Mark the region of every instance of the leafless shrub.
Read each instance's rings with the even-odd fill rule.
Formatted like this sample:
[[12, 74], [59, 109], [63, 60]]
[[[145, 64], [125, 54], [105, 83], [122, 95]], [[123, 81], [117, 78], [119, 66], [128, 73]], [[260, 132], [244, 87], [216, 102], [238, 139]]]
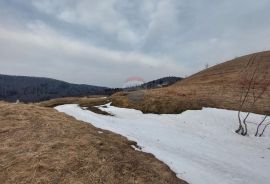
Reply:
[[[244, 117], [241, 116], [243, 109], [246, 108], [246, 109], [254, 107], [257, 102], [264, 94], [268, 88], [270, 83], [270, 82], [267, 77], [268, 77], [266, 72], [263, 76], [260, 72], [260, 60], [258, 59], [256, 54], [255, 54], [250, 57], [250, 58], [247, 64], [243, 69], [241, 73], [242, 77], [241, 78], [242, 80], [240, 84], [241, 86], [241, 93], [239, 102], [238, 121], [239, 126], [237, 130], [235, 132], [244, 136], [248, 135], [248, 130], [247, 121], [251, 113], [249, 112], [244, 115]], [[255, 136], [262, 136], [265, 131], [265, 130], [269, 124], [265, 125], [264, 124], [268, 117], [267, 114], [257, 125]], [[264, 125], [264, 127], [264, 128], [260, 133], [260, 127]]]

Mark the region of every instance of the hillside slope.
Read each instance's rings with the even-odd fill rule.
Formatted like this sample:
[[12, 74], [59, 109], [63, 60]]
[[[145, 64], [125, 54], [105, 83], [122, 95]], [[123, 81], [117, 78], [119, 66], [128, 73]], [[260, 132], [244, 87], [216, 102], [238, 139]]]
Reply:
[[71, 117], [50, 108], [44, 108], [33, 105], [11, 104], [0, 102], [0, 184], [27, 183], [66, 183], [84, 183], [101, 184], [99, 183], [114, 184], [154, 183], [157, 184], [182, 184], [187, 183], [177, 178], [175, 174], [164, 164], [156, 159], [153, 155], [133, 150], [131, 146], [136, 144], [119, 135], [103, 130], [94, 127], [90, 124], [78, 121]]
[[[211, 107], [238, 110], [242, 100], [240, 100], [241, 96], [245, 96], [246, 92], [249, 91], [245, 102], [242, 108], [243, 111], [249, 111], [264, 114], [270, 114], [270, 51], [266, 51], [241, 57], [235, 59], [212, 67], [202, 71], [179, 82], [166, 88], [150, 90], [145, 90], [128, 93], [118, 93], [112, 96], [113, 105], [138, 109], [144, 112], [161, 113], [178, 113], [188, 109], [199, 109], [203, 107]], [[253, 104], [253, 92], [257, 98], [256, 103]], [[263, 91], [266, 91], [261, 95], [259, 94]]]
[[93, 95], [102, 95], [111, 94], [109, 88], [94, 86], [89, 85], [85, 85], [73, 84], [62, 81], [46, 78], [34, 77], [18, 76], [0, 75], [0, 100], [10, 101], [13, 102], [18, 99], [24, 102], [34, 102], [52, 99], [52, 98], [67, 97], [73, 97]]
[[158, 88], [172, 85], [181, 80], [183, 79], [179, 77], [162, 77], [164, 78], [157, 79], [143, 84], [142, 87], [142, 88], [149, 89], [154, 88]]
[[143, 89], [153, 89], [157, 88], [166, 87], [174, 84], [179, 81], [183, 79], [184, 78], [176, 77], [165, 77], [161, 78], [151, 81], [144, 83], [142, 85], [130, 87], [124, 88], [123, 91], [133, 91]]

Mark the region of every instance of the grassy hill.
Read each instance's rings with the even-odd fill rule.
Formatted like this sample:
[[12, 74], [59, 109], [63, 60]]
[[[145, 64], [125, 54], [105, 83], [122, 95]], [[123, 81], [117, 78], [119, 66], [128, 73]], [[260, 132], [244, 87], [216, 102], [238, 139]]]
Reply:
[[[113, 105], [138, 109], [148, 113], [178, 113], [188, 109], [199, 109], [203, 107], [212, 107], [239, 110], [241, 102], [241, 96], [244, 96], [250, 87], [245, 103], [242, 108], [243, 111], [249, 111], [264, 114], [270, 114], [270, 51], [266, 51], [237, 58], [204, 70], [176, 83], [173, 85], [165, 88], [149, 90], [144, 90], [132, 92], [125, 92], [114, 94], [111, 98]], [[257, 98], [256, 103], [253, 104], [253, 93]], [[265, 90], [265, 91], [261, 96], [260, 93]]]
[[175, 174], [166, 165], [159, 161], [152, 155], [134, 150], [131, 146], [136, 144], [119, 135], [103, 130], [94, 127], [90, 124], [78, 121], [71, 117], [50, 108], [39, 107], [35, 105], [13, 104], [0, 102], [0, 184], [15, 183], [80, 183], [84, 183], [101, 184], [99, 183], [113, 184], [117, 183], [122, 184], [146, 183], [167, 184], [184, 184], [185, 182], [177, 178]]

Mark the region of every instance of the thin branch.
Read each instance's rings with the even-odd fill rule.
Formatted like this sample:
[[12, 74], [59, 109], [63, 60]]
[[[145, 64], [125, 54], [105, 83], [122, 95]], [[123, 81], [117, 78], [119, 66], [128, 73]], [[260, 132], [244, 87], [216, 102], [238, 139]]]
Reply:
[[[249, 84], [248, 82], [248, 86], [247, 90], [244, 95], [244, 86], [243, 86], [240, 98], [240, 105], [238, 113], [239, 128], [236, 131], [237, 134], [238, 132], [239, 134], [240, 130], [242, 135], [246, 135], [248, 130], [247, 131], [247, 126], [246, 121], [249, 115], [249, 113], [245, 118], [243, 122], [244, 126], [243, 128], [241, 117], [241, 112], [246, 101], [248, 97], [248, 95], [252, 86], [252, 83], [254, 80], [255, 75], [257, 71], [258, 66], [257, 66], [254, 71], [252, 75]], [[252, 62], [251, 66], [253, 64], [256, 59], [257, 54], [256, 56], [256, 54], [252, 56], [251, 57], [249, 60], [248, 65]], [[245, 85], [245, 84], [246, 83], [242, 84]], [[247, 65], [247, 69], [248, 67]], [[242, 97], [244, 96], [244, 98]]]
[[249, 111], [243, 121], [244, 127], [244, 132], [241, 134], [245, 136], [246, 135], [247, 135], [248, 130], [246, 121], [250, 114], [250, 113]]
[[[252, 74], [250, 81], [248, 85], [248, 86], [245, 96], [244, 94], [244, 98], [242, 102], [240, 108], [240, 110], [241, 112], [246, 101], [252, 85], [252, 83], [254, 80], [254, 78], [256, 74], [258, 67], [259, 66], [257, 66]], [[256, 59], [256, 55], [255, 54], [252, 58], [251, 56], [251, 60], [254, 61]]]
[[270, 121], [269, 123], [265, 125], [263, 130], [259, 136], [261, 137], [264, 133], [266, 129], [270, 124]]
[[266, 114], [265, 116], [262, 120], [258, 125], [256, 131], [255, 136], [258, 136], [259, 130], [261, 126], [267, 118], [268, 116]]

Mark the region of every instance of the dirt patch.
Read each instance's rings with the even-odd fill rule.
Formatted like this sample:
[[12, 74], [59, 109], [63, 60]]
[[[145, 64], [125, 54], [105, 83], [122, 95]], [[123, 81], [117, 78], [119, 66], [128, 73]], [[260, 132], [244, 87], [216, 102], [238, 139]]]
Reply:
[[105, 111], [103, 111], [100, 109], [94, 106], [89, 106], [91, 107], [86, 107], [86, 109], [92, 112], [103, 115], [112, 116], [113, 116], [113, 115]]
[[50, 108], [39, 107], [35, 105], [11, 104], [0, 102], [0, 183], [6, 184], [9, 183], [70, 183], [89, 183], [124, 184], [128, 183], [181, 184], [185, 182], [177, 178], [175, 174], [164, 164], [156, 159], [153, 155], [136, 151], [131, 147], [134, 143], [119, 135], [103, 130], [94, 127], [89, 124], [76, 120], [73, 118]]

